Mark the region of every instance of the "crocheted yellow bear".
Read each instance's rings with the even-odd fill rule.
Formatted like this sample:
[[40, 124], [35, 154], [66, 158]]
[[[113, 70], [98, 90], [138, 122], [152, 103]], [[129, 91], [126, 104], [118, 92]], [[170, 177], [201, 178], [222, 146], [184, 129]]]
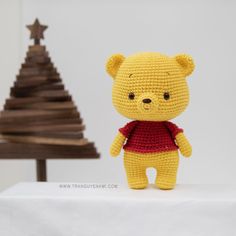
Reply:
[[158, 53], [139, 53], [128, 57], [118, 54], [111, 56], [106, 65], [106, 69], [109, 74], [114, 80], [112, 92], [112, 97], [113, 103], [118, 112], [129, 119], [133, 120], [120, 129], [114, 141], [111, 146], [110, 152], [111, 156], [118, 156], [123, 146], [124, 150], [124, 163], [130, 188], [139, 189], [146, 188], [148, 181], [146, 174], [146, 168], [153, 167], [157, 170], [157, 177], [155, 183], [160, 189], [173, 189], [176, 183], [176, 177], [179, 161], [178, 148], [183, 156], [190, 157], [192, 152], [191, 146], [183, 133], [183, 130], [169, 121], [177, 116], [184, 111], [188, 104], [189, 100], [189, 92], [186, 77], [190, 75], [194, 69], [194, 63], [192, 58], [188, 55], [182, 54], [171, 57]]

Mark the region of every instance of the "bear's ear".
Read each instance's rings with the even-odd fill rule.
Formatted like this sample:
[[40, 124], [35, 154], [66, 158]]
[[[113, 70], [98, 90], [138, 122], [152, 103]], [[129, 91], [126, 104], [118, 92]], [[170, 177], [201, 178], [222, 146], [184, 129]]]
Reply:
[[108, 60], [106, 64], [106, 70], [110, 76], [114, 79], [115, 79], [115, 77], [121, 65], [125, 59], [125, 57], [123, 55], [119, 54], [115, 54], [111, 56]]
[[181, 67], [185, 76], [189, 76], [193, 71], [195, 67], [194, 62], [191, 56], [184, 54], [178, 54], [180, 55], [176, 55], [175, 58], [178, 63]]

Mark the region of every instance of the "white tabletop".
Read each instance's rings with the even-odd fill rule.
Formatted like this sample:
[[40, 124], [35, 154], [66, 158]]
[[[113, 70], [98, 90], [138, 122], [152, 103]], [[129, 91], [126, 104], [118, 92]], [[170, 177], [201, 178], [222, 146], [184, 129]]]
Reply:
[[58, 235], [79, 235], [83, 236], [92, 235], [100, 235], [104, 236], [109, 235], [119, 236], [132, 235], [164, 235], [168, 236], [177, 235], [195, 236], [202, 235], [236, 235], [236, 185], [178, 185], [174, 190], [166, 191], [159, 190], [152, 185], [148, 188], [144, 190], [131, 190], [126, 187], [114, 184], [70, 183], [20, 183], [5, 191], [0, 194], [0, 235], [8, 236], [35, 235], [45, 236]]

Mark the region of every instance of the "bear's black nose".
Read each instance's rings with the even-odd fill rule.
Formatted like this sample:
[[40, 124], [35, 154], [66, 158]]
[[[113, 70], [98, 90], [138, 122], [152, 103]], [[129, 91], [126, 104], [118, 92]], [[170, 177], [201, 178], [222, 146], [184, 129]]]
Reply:
[[143, 103], [151, 103], [151, 99], [147, 98], [145, 99], [143, 99]]

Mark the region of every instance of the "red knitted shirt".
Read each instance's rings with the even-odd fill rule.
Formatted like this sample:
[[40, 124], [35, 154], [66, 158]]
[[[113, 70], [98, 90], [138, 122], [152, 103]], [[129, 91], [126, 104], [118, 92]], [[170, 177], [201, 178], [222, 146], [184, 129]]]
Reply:
[[141, 153], [161, 152], [166, 151], [177, 150], [178, 146], [175, 143], [175, 137], [178, 133], [183, 132], [183, 129], [178, 128], [176, 125], [171, 122], [167, 121], [160, 122], [148, 121], [134, 121], [127, 123], [123, 128], [118, 129], [127, 139], [127, 140], [123, 148], [126, 150]]

